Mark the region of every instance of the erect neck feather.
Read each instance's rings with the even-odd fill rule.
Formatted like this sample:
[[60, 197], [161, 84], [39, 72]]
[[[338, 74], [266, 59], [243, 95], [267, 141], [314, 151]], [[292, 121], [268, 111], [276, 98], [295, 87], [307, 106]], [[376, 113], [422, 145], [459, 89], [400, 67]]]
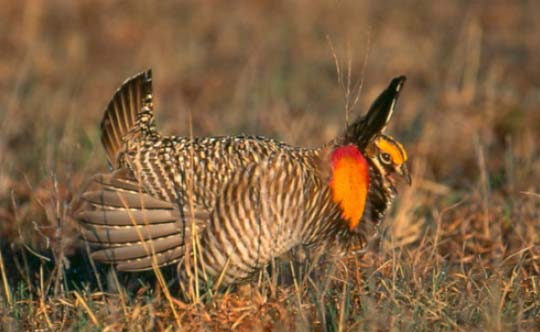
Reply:
[[369, 166], [367, 161], [355, 145], [346, 145], [335, 148], [331, 156], [332, 173], [330, 185], [332, 190], [333, 200], [341, 209], [342, 213], [342, 217], [348, 224], [350, 230], [354, 229], [358, 224], [364, 212], [369, 185]]

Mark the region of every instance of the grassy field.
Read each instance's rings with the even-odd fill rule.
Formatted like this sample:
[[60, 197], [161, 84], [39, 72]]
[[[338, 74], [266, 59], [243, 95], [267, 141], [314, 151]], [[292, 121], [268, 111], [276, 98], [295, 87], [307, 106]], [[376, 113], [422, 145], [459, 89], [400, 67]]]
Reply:
[[[357, 331], [534, 331], [540, 329], [540, 33], [540, 3], [533, 1], [411, 1], [182, 1], [174, 2], [82, 1], [4, 1], [0, 1], [0, 274], [0, 330], [120, 331], [124, 330]], [[153, 67], [159, 127], [166, 133], [203, 135], [260, 134], [298, 145], [315, 146], [332, 138], [342, 130], [347, 118], [361, 114], [392, 77], [403, 74], [409, 77], [389, 130], [409, 150], [414, 185], [402, 188], [393, 209], [380, 228], [381, 237], [362, 255], [351, 254], [325, 263], [309, 275], [310, 262], [300, 264], [293, 283], [278, 282], [266, 274], [252, 285], [187, 299], [148, 275], [139, 281], [127, 277], [128, 290], [115, 294], [99, 283], [77, 243], [67, 206], [85, 178], [108, 167], [99, 139], [99, 123], [109, 97], [126, 77]]]

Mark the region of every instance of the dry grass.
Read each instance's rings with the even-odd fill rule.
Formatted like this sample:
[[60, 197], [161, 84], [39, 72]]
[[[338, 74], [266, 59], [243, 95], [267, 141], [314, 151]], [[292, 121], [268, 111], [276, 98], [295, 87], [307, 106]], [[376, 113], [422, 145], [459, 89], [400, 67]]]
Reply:
[[[1, 1], [0, 26], [0, 290], [0, 330], [241, 330], [246, 331], [279, 330], [429, 330], [536, 330], [540, 328], [540, 89], [540, 24], [537, 17], [540, 7], [535, 1], [524, 2], [412, 1], [268, 1], [244, 2], [192, 1], [151, 3], [58, 0], [54, 1]], [[195, 135], [263, 134], [301, 145], [315, 146], [334, 136], [344, 125], [348, 108], [350, 117], [360, 113], [393, 75], [406, 74], [409, 78], [390, 130], [408, 148], [414, 171], [413, 187], [403, 188], [393, 211], [381, 228], [383, 236], [364, 256], [350, 254], [307, 275], [310, 263], [302, 264], [292, 283], [277, 283], [266, 275], [251, 287], [204, 295], [198, 303], [182, 302], [180, 296], [168, 300], [163, 285], [149, 278], [127, 282], [128, 291], [115, 294], [103, 290], [84, 257], [76, 249], [73, 230], [65, 208], [84, 178], [106, 168], [97, 127], [108, 99], [123, 78], [153, 66], [160, 126], [168, 133], [189, 134], [190, 122]], [[352, 108], [360, 81], [360, 101]]]

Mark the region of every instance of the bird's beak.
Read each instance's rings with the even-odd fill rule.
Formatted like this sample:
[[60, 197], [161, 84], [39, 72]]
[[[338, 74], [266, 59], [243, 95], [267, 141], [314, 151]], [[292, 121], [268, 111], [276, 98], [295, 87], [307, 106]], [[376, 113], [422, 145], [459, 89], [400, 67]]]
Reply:
[[412, 179], [410, 173], [406, 164], [404, 162], [397, 170], [398, 173], [410, 187], [411, 183], [412, 185]]

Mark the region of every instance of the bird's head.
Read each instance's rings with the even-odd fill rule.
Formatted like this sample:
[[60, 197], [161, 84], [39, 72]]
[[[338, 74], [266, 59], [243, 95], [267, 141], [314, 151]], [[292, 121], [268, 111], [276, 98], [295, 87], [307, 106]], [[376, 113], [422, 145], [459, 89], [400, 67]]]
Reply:
[[401, 177], [406, 183], [410, 185], [412, 181], [407, 165], [408, 156], [402, 144], [396, 140], [389, 136], [381, 134], [376, 137], [366, 148], [365, 154], [377, 171], [384, 179], [384, 188], [391, 194], [396, 194], [396, 180]]

